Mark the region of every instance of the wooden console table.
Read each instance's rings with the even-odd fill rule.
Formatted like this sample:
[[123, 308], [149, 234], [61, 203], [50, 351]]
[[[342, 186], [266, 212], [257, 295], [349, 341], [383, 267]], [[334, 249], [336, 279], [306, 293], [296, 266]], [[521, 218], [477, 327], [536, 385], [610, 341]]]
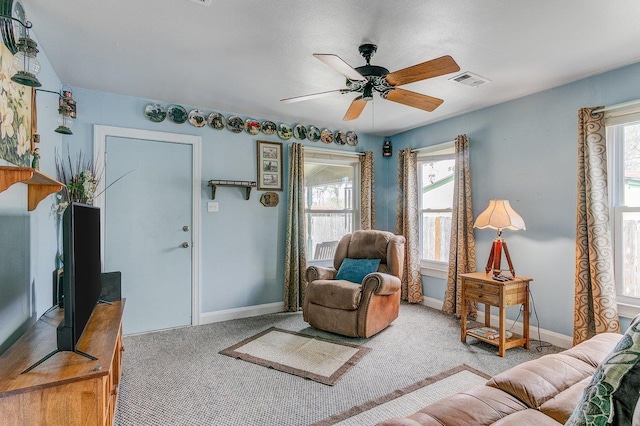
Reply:
[[[506, 349], [523, 345], [527, 350], [529, 346], [529, 284], [532, 279], [524, 277], [516, 277], [511, 280], [502, 282], [494, 280], [491, 275], [483, 271], [458, 275], [461, 279], [461, 296], [462, 302], [461, 311], [461, 341], [465, 344], [467, 335], [471, 336], [485, 342], [498, 346], [498, 352], [501, 357], [505, 356]], [[485, 327], [490, 327], [490, 306], [498, 307], [499, 313], [499, 321], [498, 338], [489, 338], [474, 332], [474, 329], [467, 330], [467, 301], [485, 304]], [[511, 337], [506, 338], [506, 323], [505, 308], [514, 305], [523, 305], [523, 336], [514, 333]]]
[[0, 422], [4, 425], [49, 425], [79, 426], [96, 425], [103, 426], [112, 425], [121, 371], [123, 345], [122, 338], [122, 315], [124, 307], [124, 300], [97, 305], [77, 346], [78, 349], [97, 358], [95, 362], [73, 352], [59, 352], [29, 372], [20, 373], [56, 348], [56, 329], [62, 318], [62, 310], [58, 309], [43, 316], [13, 345], [0, 358]]

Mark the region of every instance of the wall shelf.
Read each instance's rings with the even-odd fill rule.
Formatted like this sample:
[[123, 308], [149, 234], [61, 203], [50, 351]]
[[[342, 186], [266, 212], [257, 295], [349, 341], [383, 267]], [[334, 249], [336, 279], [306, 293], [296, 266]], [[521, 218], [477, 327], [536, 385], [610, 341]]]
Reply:
[[0, 166], [0, 192], [2, 192], [14, 184], [20, 182], [24, 183], [28, 185], [28, 211], [33, 211], [44, 198], [53, 193], [60, 191], [65, 185], [33, 168], [28, 167], [6, 166]]
[[224, 180], [210, 180], [208, 184], [211, 188], [211, 199], [215, 199], [216, 191], [217, 187], [219, 186], [240, 187], [245, 189], [245, 200], [249, 200], [250, 196], [251, 189], [256, 186], [256, 181], [246, 181]]

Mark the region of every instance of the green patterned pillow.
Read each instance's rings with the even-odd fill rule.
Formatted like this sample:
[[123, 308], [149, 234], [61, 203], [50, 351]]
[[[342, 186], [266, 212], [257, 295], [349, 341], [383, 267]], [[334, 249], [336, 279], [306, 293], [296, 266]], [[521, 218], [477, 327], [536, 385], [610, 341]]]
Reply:
[[629, 328], [618, 344], [597, 369], [591, 382], [585, 390], [583, 396], [565, 425], [595, 426], [614, 425], [631, 425], [634, 412], [640, 396], [640, 315], [632, 321]]

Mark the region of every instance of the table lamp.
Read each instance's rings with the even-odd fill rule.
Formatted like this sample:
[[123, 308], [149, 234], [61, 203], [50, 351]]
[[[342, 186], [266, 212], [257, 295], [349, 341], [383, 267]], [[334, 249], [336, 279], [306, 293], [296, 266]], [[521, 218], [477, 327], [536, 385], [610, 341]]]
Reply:
[[503, 249], [505, 254], [511, 274], [515, 278], [515, 273], [506, 242], [501, 236], [503, 229], [520, 230], [526, 229], [524, 221], [521, 216], [512, 209], [508, 200], [490, 200], [489, 206], [476, 219], [473, 227], [481, 229], [488, 228], [497, 229], [497, 237], [494, 239], [488, 261], [485, 270], [487, 274], [492, 270], [494, 280], [501, 275], [501, 265], [500, 267]]

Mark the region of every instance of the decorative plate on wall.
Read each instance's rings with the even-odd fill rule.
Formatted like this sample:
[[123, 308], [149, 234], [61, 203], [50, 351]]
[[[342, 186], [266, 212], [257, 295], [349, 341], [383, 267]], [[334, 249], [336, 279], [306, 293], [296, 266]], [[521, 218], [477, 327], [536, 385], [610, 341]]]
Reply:
[[264, 134], [271, 135], [275, 134], [277, 128], [276, 124], [272, 121], [263, 121], [261, 125], [261, 130]]
[[320, 140], [321, 134], [320, 130], [316, 127], [314, 126], [310, 126], [308, 132], [307, 139], [313, 142], [318, 142], [316, 141]]
[[291, 128], [288, 124], [282, 123], [280, 123], [277, 129], [278, 135], [281, 139], [286, 140], [290, 139], [292, 136], [293, 132]]
[[301, 140], [303, 140], [307, 138], [307, 131], [306, 127], [301, 124], [297, 124], [294, 128], [293, 131], [293, 135], [296, 139]]
[[252, 119], [247, 119], [245, 122], [245, 131], [251, 135], [256, 135], [260, 132], [261, 126], [260, 122], [257, 121]]
[[226, 122], [226, 121], [225, 117], [221, 114], [216, 112], [212, 112], [208, 117], [207, 121], [211, 127], [217, 130], [221, 130], [225, 128]]
[[266, 207], [274, 207], [278, 205], [279, 201], [279, 197], [277, 193], [273, 192], [267, 192], [263, 194], [262, 195], [260, 199], [261, 204]]
[[189, 122], [196, 127], [202, 127], [206, 125], [207, 121], [204, 115], [201, 110], [195, 109], [189, 112], [188, 118]]
[[144, 112], [145, 115], [150, 121], [158, 123], [163, 121], [166, 117], [166, 112], [165, 108], [161, 105], [156, 103], [146, 105]]
[[345, 132], [341, 131], [336, 131], [335, 134], [335, 143], [339, 145], [344, 145], [346, 144], [347, 136]]
[[233, 116], [228, 119], [227, 123], [227, 127], [231, 132], [236, 133], [241, 133], [244, 129], [244, 122], [241, 117]]
[[188, 115], [186, 109], [179, 105], [170, 105], [167, 110], [167, 117], [172, 121], [179, 124], [185, 123], [188, 118]]
[[320, 137], [322, 142], [326, 144], [329, 144], [333, 142], [334, 138], [333, 133], [331, 130], [327, 129], [323, 129], [321, 132], [321, 136]]
[[356, 146], [358, 142], [358, 137], [356, 133], [352, 131], [348, 131], [346, 137], [347, 135], [347, 139], [346, 140], [348, 145], [352, 146]]

